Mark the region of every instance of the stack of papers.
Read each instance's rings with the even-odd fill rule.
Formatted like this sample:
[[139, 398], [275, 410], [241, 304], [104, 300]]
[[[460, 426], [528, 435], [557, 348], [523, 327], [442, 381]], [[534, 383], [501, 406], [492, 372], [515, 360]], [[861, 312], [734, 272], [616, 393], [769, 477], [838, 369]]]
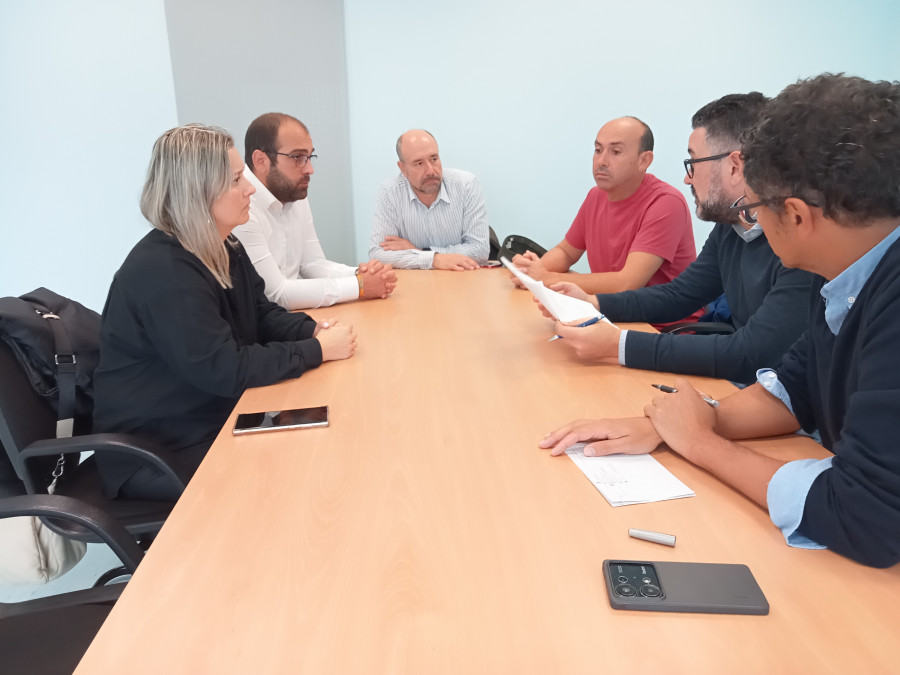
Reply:
[[595, 486], [613, 507], [641, 503], [653, 502], [694, 496], [694, 492], [678, 479], [649, 454], [635, 455], [620, 454], [600, 457], [585, 457], [583, 449], [587, 443], [579, 443], [566, 450], [566, 454]]
[[510, 263], [504, 256], [501, 261], [523, 284], [556, 319], [564, 323], [584, 319], [589, 319], [599, 316], [604, 321], [610, 323], [591, 303], [559, 293], [548, 288], [541, 282], [533, 279]]

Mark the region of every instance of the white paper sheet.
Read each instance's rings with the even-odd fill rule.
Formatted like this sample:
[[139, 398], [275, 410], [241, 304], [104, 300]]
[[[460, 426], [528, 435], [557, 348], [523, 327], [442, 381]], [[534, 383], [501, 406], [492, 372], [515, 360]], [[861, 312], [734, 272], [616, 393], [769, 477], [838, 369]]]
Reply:
[[[592, 304], [586, 301], [561, 294], [546, 287], [542, 282], [535, 280], [515, 267], [507, 258], [501, 257], [501, 263], [510, 270], [556, 319], [562, 322], [568, 322], [583, 319], [588, 319], [602, 315]], [[604, 317], [604, 321], [609, 321]]]
[[579, 443], [566, 450], [566, 454], [595, 486], [613, 507], [682, 498], [694, 496], [695, 493], [664, 467], [651, 454], [633, 455], [620, 454], [601, 457], [586, 457], [583, 452], [586, 443]]

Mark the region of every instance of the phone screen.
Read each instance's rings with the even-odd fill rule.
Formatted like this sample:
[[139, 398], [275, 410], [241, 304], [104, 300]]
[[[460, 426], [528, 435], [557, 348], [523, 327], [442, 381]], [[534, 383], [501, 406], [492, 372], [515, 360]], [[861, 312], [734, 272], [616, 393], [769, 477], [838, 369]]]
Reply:
[[319, 406], [317, 407], [239, 414], [237, 418], [233, 432], [235, 435], [249, 433], [278, 430], [328, 426], [328, 406]]

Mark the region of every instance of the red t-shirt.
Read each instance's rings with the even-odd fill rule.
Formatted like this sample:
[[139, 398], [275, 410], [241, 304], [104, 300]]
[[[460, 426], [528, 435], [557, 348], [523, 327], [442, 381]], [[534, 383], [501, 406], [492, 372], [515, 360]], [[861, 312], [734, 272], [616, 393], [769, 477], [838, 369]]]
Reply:
[[691, 215], [686, 200], [680, 191], [650, 174], [646, 174], [637, 191], [622, 201], [610, 202], [607, 193], [595, 187], [590, 190], [565, 238], [571, 246], [587, 252], [591, 273], [614, 272], [622, 269], [630, 252], [644, 252], [658, 256], [665, 260], [648, 282], [648, 286], [669, 282], [681, 273], [696, 257]]

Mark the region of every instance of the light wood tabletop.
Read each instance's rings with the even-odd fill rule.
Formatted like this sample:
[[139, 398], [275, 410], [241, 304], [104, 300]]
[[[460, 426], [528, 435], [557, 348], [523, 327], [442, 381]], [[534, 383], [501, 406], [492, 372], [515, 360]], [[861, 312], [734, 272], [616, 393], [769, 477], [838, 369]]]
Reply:
[[[900, 568], [871, 570], [829, 552], [789, 548], [762, 508], [665, 449], [654, 456], [697, 493], [693, 498], [613, 508], [567, 457], [552, 457], [536, 446], [545, 433], [575, 418], [636, 416], [656, 393], [650, 382], [672, 383], [671, 375], [579, 362], [561, 342], [548, 342], [553, 324], [541, 316], [528, 293], [513, 288], [503, 269], [470, 272], [402, 271], [392, 298], [309, 311], [318, 319], [333, 317], [355, 324], [361, 345], [353, 359], [325, 364], [293, 381], [247, 391], [80, 665], [78, 673], [699, 673], [898, 672], [896, 617], [900, 601]], [[771, 605], [769, 616], [681, 614], [612, 610], [601, 569], [606, 558], [748, 564]], [[233, 437], [235, 413], [330, 405], [331, 427]], [[747, 444], [784, 460], [828, 455], [810, 439], [794, 436]], [[631, 538], [629, 527], [677, 534], [674, 549]], [[706, 393], [720, 398], [735, 390], [728, 382], [692, 377]]]

